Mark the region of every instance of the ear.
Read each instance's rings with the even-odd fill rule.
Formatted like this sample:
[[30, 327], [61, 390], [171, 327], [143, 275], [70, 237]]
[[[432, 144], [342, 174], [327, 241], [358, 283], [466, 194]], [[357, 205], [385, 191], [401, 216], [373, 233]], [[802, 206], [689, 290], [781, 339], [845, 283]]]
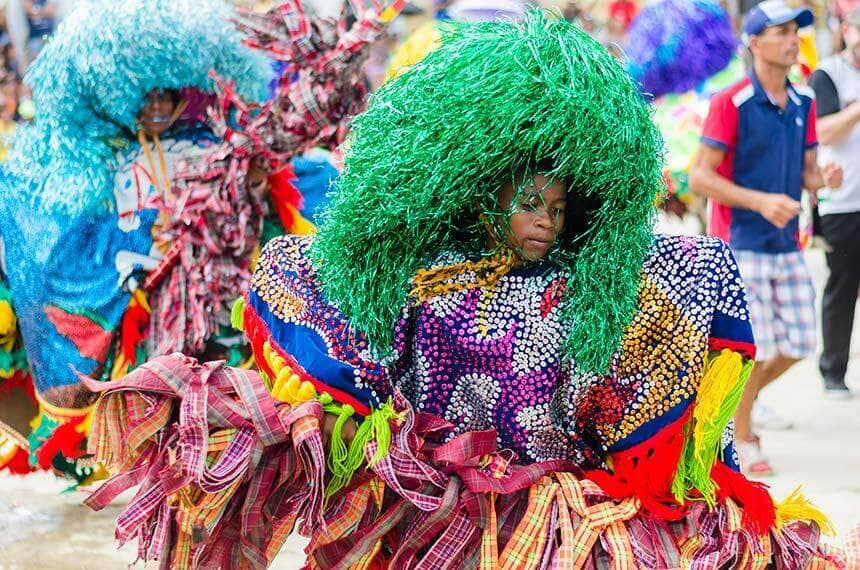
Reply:
[[759, 36], [750, 36], [749, 41], [747, 48], [751, 56], [755, 57], [758, 49]]

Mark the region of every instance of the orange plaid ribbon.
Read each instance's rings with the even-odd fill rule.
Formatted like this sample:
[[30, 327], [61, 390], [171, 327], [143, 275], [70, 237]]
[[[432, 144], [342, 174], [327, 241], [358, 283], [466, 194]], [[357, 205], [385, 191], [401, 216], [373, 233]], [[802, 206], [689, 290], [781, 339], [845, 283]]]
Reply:
[[[553, 533], [549, 532], [556, 512], [561, 541], [556, 553], [556, 567], [571, 568], [584, 566], [597, 540], [603, 535], [616, 569], [632, 569], [637, 566], [625, 522], [639, 513], [640, 503], [634, 497], [617, 503], [607, 497], [605, 501], [589, 506], [585, 496], [604, 495], [593, 482], [577, 479], [575, 475], [565, 472], [556, 472], [531, 487], [527, 509], [502, 553], [498, 553], [498, 532], [495, 507], [495, 494], [490, 499], [489, 522], [483, 533], [481, 547], [481, 568], [524, 569], [538, 568], [541, 563]], [[575, 514], [579, 524], [574, 529], [574, 518]]]

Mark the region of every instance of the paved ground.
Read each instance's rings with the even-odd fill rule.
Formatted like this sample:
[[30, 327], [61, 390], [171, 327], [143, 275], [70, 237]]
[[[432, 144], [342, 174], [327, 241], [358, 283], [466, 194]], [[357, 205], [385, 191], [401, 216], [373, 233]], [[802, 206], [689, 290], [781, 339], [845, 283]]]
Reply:
[[[860, 520], [860, 430], [860, 398], [845, 402], [833, 402], [823, 398], [814, 362], [805, 361], [790, 371], [788, 375], [765, 392], [762, 399], [796, 422], [792, 431], [762, 433], [763, 444], [779, 474], [769, 480], [775, 495], [781, 498], [802, 481], [806, 493], [831, 515], [841, 535]], [[135, 556], [131, 549], [116, 551], [112, 539], [112, 523], [120, 509], [111, 507], [100, 513], [93, 513], [80, 505], [82, 493], [60, 494], [66, 484], [45, 473], [22, 478], [0, 476], [0, 570], [104, 569], [123, 569]], [[290, 542], [273, 566], [280, 570], [298, 568], [301, 563], [301, 540]], [[820, 253], [812, 252], [808, 258], [819, 286], [826, 273]], [[860, 350], [857, 350], [848, 381], [850, 386], [860, 394]]]

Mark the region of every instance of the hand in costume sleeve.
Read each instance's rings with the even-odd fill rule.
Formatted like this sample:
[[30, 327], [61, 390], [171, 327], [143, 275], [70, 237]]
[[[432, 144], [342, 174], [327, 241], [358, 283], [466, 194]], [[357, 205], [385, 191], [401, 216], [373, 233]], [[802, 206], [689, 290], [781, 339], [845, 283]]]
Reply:
[[[273, 397], [295, 408], [311, 400], [318, 400], [326, 413], [338, 417], [328, 438], [328, 471], [330, 475], [326, 490], [329, 496], [350, 483], [354, 475], [365, 463], [365, 446], [372, 440], [381, 442], [390, 439], [389, 420], [396, 418], [384, 366], [372, 358], [365, 336], [353, 328], [341, 311], [326, 299], [316, 280], [315, 271], [307, 253], [313, 238], [288, 235], [273, 239], [263, 250], [253, 277], [243, 312], [244, 331], [251, 342], [256, 362]], [[348, 443], [344, 436], [344, 427], [352, 417], [359, 420], [355, 433]], [[381, 444], [369, 464], [379, 461], [388, 448]]]

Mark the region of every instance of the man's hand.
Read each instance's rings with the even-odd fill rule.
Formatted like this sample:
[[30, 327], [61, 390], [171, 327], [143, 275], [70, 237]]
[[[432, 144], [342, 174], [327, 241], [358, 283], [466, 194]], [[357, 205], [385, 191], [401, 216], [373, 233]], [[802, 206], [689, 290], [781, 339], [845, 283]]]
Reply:
[[799, 201], [795, 200], [784, 194], [762, 194], [759, 199], [759, 203], [756, 210], [768, 221], [775, 226], [780, 229], [784, 228], [789, 222], [799, 215], [801, 205]]
[[842, 167], [834, 162], [829, 162], [821, 167], [821, 173], [825, 186], [831, 189], [838, 189], [843, 185], [844, 173]]

